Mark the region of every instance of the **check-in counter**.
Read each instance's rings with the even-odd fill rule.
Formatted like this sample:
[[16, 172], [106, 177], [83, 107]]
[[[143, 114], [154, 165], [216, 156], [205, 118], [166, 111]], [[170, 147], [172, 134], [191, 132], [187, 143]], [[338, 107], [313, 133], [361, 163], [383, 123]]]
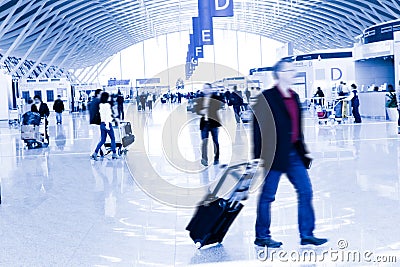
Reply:
[[381, 119], [386, 119], [386, 106], [385, 108], [386, 100], [386, 96], [387, 92], [360, 92], [359, 94], [360, 106], [360, 113], [362, 117]]

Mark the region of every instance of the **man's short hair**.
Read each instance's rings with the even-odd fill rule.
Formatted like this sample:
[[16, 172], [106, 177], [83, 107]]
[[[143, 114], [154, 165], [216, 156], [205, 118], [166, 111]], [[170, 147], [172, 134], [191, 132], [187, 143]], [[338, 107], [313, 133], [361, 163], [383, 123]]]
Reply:
[[37, 99], [41, 101], [41, 96], [39, 95], [35, 95], [33, 99], [35, 99], [33, 100]]
[[94, 96], [95, 95], [96, 98], [102, 91], [102, 89], [96, 89], [95, 92]]
[[281, 71], [282, 70], [285, 63], [290, 63], [294, 62], [294, 58], [292, 57], [286, 57], [281, 59], [273, 66], [273, 70], [272, 74], [274, 78], [274, 79], [278, 79], [278, 77], [277, 73]]

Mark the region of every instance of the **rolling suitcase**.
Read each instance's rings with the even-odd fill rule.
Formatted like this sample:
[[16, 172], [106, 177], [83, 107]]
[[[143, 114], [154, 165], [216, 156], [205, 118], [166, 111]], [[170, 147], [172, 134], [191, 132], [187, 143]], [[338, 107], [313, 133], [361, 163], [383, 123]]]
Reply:
[[[186, 228], [190, 232], [190, 236], [194, 242], [197, 248], [216, 243], [221, 243], [231, 225], [243, 207], [241, 201], [247, 199], [251, 182], [259, 164], [259, 160], [254, 160], [248, 163], [237, 164], [226, 169], [212, 193], [208, 194], [205, 198], [199, 205], [194, 215]], [[216, 196], [223, 185], [228, 174], [232, 174], [238, 181], [234, 187], [230, 192], [228, 199]], [[245, 171], [242, 173], [238, 172], [245, 167]]]

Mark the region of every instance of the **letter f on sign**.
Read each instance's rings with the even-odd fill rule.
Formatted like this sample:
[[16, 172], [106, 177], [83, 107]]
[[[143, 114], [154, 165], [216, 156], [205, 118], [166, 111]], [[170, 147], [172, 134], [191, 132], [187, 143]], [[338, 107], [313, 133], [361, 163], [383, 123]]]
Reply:
[[202, 52], [202, 47], [196, 47], [196, 57], [198, 57]]

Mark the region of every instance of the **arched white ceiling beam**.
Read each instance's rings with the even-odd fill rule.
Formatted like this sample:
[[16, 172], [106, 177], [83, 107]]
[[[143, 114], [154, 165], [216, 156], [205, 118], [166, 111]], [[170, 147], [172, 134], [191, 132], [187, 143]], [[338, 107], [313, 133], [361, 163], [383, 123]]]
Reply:
[[[8, 54], [22, 57], [30, 50], [28, 58], [35, 61], [39, 59], [54, 66], [63, 62], [64, 68], [78, 68], [96, 64], [130, 45], [161, 35], [178, 31], [186, 31], [191, 29], [191, 17], [197, 16], [197, 0], [142, 0], [138, 1], [104, 0], [86, 1], [82, 0], [66, 1], [55, 1], [35, 0], [28, 2], [24, 0], [13, 1], [0, 0], [0, 37], [0, 48]], [[254, 33], [283, 42], [293, 41], [295, 49], [307, 52], [313, 49], [347, 47], [352, 45], [355, 36], [361, 34], [363, 29], [377, 23], [398, 18], [400, 14], [400, 0], [360, 0], [348, 1], [326, 0], [297, 1], [292, 5], [287, 1], [265, 0], [261, 1], [249, 0], [234, 1], [235, 17], [226, 19], [222, 18], [215, 18], [216, 28], [230, 29]], [[48, 27], [49, 18], [45, 23], [37, 23], [42, 16], [54, 16], [56, 10], [66, 15], [59, 18], [74, 26], [68, 28], [68, 35], [60, 37], [57, 33], [62, 30], [61, 26], [56, 27], [54, 22]], [[74, 36], [75, 42], [71, 41], [70, 34], [74, 33], [76, 26], [82, 31]], [[35, 13], [44, 2], [47, 2], [40, 14]], [[31, 4], [30, 13], [19, 12]], [[56, 3], [55, 9], [48, 13], [48, 6]], [[52, 34], [40, 35], [44, 29], [48, 29]], [[26, 30], [27, 23], [31, 23], [32, 27]], [[52, 39], [59, 36], [55, 44]], [[53, 70], [51, 65], [48, 70]], [[35, 41], [40, 37], [41, 41]], [[68, 56], [69, 60], [63, 60]]]

